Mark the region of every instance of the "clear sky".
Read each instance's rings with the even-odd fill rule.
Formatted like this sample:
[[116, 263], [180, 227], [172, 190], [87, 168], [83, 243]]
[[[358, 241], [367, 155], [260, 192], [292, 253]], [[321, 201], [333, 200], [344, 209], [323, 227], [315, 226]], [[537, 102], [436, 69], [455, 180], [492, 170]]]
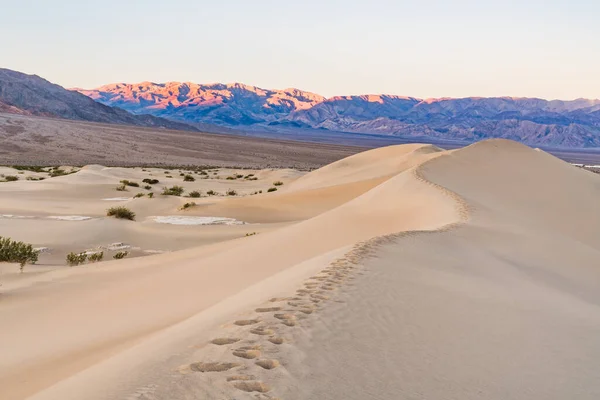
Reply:
[[150, 81], [239, 82], [269, 88], [295, 87], [329, 96], [335, 95], [385, 93], [419, 97], [516, 96], [569, 99], [580, 97], [600, 98], [600, 0], [389, 0], [101, 0], [0, 0], [0, 66], [38, 75], [63, 86], [90, 88], [109, 83]]

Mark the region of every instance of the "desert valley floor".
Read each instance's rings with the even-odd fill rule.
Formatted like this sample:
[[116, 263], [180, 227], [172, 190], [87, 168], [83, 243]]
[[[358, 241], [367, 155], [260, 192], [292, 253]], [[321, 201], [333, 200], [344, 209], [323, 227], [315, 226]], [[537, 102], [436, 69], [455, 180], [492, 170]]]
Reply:
[[[210, 168], [199, 169], [86, 166], [36, 170], [0, 168], [0, 174], [18, 180], [0, 183], [0, 235], [30, 243], [41, 251], [37, 265], [0, 264], [0, 399], [72, 400], [261, 399], [599, 399], [600, 387], [600, 176], [569, 164], [545, 152], [504, 140], [489, 140], [455, 150], [443, 150], [433, 145], [411, 144], [384, 147], [355, 154], [315, 170]], [[105, 261], [69, 267], [64, 261], [68, 252], [104, 253]], [[122, 206], [135, 212], [135, 221], [106, 217], [107, 208]], [[175, 186], [180, 186], [184, 196], [162, 194]], [[124, 259], [112, 260], [120, 250], [128, 253]]]

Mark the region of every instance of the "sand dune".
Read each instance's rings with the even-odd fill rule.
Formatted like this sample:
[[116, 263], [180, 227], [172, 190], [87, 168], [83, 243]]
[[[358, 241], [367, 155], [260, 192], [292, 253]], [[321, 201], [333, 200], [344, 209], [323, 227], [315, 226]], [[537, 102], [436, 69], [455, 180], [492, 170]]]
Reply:
[[[0, 330], [0, 398], [85, 399], [148, 398], [475, 398], [478, 389], [498, 399], [502, 381], [508, 387], [503, 398], [528, 398], [517, 393], [544, 394], [535, 398], [554, 398], [543, 379], [554, 377], [562, 363], [571, 368], [568, 375], [579, 389], [573, 389], [579, 399], [599, 389], [592, 386], [594, 363], [582, 351], [597, 349], [598, 177], [543, 153], [506, 141], [490, 141], [447, 153], [429, 145], [394, 146], [358, 154], [286, 183], [278, 192], [236, 199], [209, 199], [188, 215], [222, 216], [251, 222], [281, 222], [262, 233], [165, 254], [101, 264], [88, 268], [53, 270], [25, 283], [6, 285], [0, 301], [0, 320], [8, 328]], [[508, 369], [519, 366], [498, 360], [513, 352], [524, 352], [524, 340], [551, 329], [550, 316], [575, 315], [553, 324], [569, 326], [552, 333], [547, 344], [577, 346], [568, 335], [583, 338], [578, 348], [554, 349], [551, 356], [543, 352], [548, 346], [531, 347], [532, 360], [526, 365], [536, 387], [512, 384]], [[101, 168], [91, 167], [73, 176], [100, 175]], [[530, 319], [536, 309], [550, 318], [539, 323]], [[554, 381], [556, 393], [567, 393], [571, 386]]]

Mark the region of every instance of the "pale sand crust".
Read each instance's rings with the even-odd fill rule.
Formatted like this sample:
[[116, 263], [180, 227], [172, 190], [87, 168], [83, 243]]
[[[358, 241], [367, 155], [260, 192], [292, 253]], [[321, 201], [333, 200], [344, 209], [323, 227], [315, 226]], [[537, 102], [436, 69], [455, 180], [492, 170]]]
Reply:
[[[63, 272], [45, 287], [35, 287], [0, 306], [0, 317], [8, 319], [8, 330], [0, 333], [0, 343], [12, 342], [0, 367], [0, 384], [15, 398], [38, 392], [35, 399], [194, 398], [312, 398], [365, 398], [368, 393], [378, 393], [383, 398], [395, 398], [403, 386], [413, 385], [405, 395], [429, 391], [430, 398], [473, 398], [470, 393], [437, 382], [419, 362], [428, 359], [420, 350], [430, 345], [443, 354], [453, 349], [440, 339], [457, 333], [444, 327], [443, 311], [434, 314], [428, 309], [432, 296], [475, 289], [482, 269], [489, 279], [501, 279], [470, 294], [470, 301], [453, 310], [452, 297], [435, 303], [444, 310], [469, 313], [483, 296], [497, 294], [505, 279], [520, 280], [484, 266], [503, 257], [525, 260], [522, 268], [559, 258], [562, 263], [549, 263], [552, 274], [579, 286], [579, 296], [593, 294], [598, 276], [591, 262], [597, 263], [599, 221], [585, 216], [598, 210], [593, 196], [598, 178], [546, 155], [507, 141], [490, 141], [445, 154], [430, 146], [409, 148], [402, 146], [371, 151], [348, 158], [342, 165], [308, 174], [269, 200], [274, 209], [285, 209], [297, 189], [299, 198], [308, 199], [315, 214], [304, 221], [233, 243], [227, 242], [105, 266], [91, 271]], [[336, 197], [341, 203], [325, 211], [310, 190], [359, 191], [359, 182], [365, 182], [362, 193]], [[562, 307], [594, 321], [597, 317], [589, 308], [565, 303], [545, 292], [549, 305]], [[387, 392], [360, 382], [376, 375], [401, 382], [397, 390]], [[360, 265], [381, 262], [398, 272], [380, 276], [383, 282], [365, 284], [374, 273]], [[396, 335], [413, 322], [430, 328], [422, 333], [427, 340], [419, 341], [410, 333], [396, 344]], [[421, 285], [424, 292], [414, 291], [414, 302], [396, 302], [393, 295], [399, 287], [409, 292], [413, 284]], [[490, 355], [483, 365], [502, 366], [497, 357], [505, 353], [489, 344], [480, 350]], [[589, 249], [577, 260], [582, 267], [575, 273], [560, 266], [584, 248]], [[402, 358], [381, 363], [376, 348], [400, 352]], [[43, 344], [33, 334], [57, 326], [62, 336], [49, 336]], [[464, 267], [474, 277], [462, 281], [444, 268]], [[560, 257], [543, 245], [548, 238], [543, 232], [551, 232], [555, 246], [567, 255]], [[446, 368], [438, 367], [436, 376], [471, 368], [457, 369], [450, 354]], [[371, 170], [368, 165], [381, 158], [406, 159]], [[341, 366], [346, 383], [338, 383], [326, 372]], [[532, 243], [531, 249], [523, 244], [517, 255], [512, 255], [518, 235]], [[454, 240], [479, 243], [463, 249], [447, 247]], [[401, 375], [403, 364], [412, 365], [419, 378]], [[362, 347], [377, 346], [364, 355], [365, 364], [354, 362]], [[340, 312], [338, 300], [357, 308], [356, 314]], [[220, 215], [238, 218], [246, 212], [233, 207]], [[535, 287], [522, 286], [522, 300], [537, 298], [528, 292]], [[556, 203], [569, 204], [568, 212], [556, 214]], [[374, 325], [377, 336], [373, 343], [364, 337]], [[468, 264], [471, 253], [479, 253], [477, 266]], [[422, 276], [426, 267], [443, 275]], [[18, 315], [36, 316], [25, 325]], [[345, 341], [335, 341], [334, 325]], [[270, 213], [268, 208], [262, 210], [248, 198], [257, 212]], [[404, 266], [407, 259], [422, 267]], [[317, 363], [302, 358], [313, 354]], [[481, 372], [478, 383], [490, 377]], [[556, 202], [540, 206], [551, 197]], [[586, 333], [584, 343], [592, 344]], [[77, 328], [83, 319], [86, 328]]]

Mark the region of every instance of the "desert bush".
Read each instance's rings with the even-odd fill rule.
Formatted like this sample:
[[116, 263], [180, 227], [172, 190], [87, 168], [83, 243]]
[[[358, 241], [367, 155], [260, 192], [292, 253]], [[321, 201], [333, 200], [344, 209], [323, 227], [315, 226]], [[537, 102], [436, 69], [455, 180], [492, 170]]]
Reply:
[[172, 178], [174, 177], [170, 175], [166, 175], [167, 178]]
[[151, 192], [146, 195], [150, 198], [153, 198], [154, 194], [155, 193]]
[[168, 187], [163, 188], [162, 196], [163, 195], [167, 195], [180, 196], [184, 193], [185, 189], [183, 187], [179, 186], [173, 186], [170, 188], [166, 188]]
[[66, 257], [67, 264], [70, 266], [76, 266], [82, 264], [87, 260], [88, 256], [85, 252], [79, 253], [78, 254], [73, 252], [70, 252]]
[[102, 252], [99, 252], [91, 254], [88, 256], [88, 260], [91, 262], [97, 262], [102, 260], [103, 258], [104, 253]]
[[218, 193], [213, 190], [209, 190], [208, 192], [207, 190], [207, 195], [209, 196], [218, 195], [216, 194]]
[[184, 173], [180, 173], [180, 176], [185, 176], [185, 174]]
[[145, 193], [138, 193], [133, 197], [136, 198], [140, 198], [145, 196]]
[[180, 208], [183, 210], [185, 210], [192, 207], [196, 206], [196, 203], [194, 202], [188, 202], [190, 203], [186, 203]]
[[144, 183], [146, 183], [151, 185], [159, 183], [159, 181], [158, 179], [154, 179], [146, 178], [141, 181]]
[[277, 188], [276, 187], [272, 187], [268, 189], [267, 192], [272, 192], [277, 191]]
[[12, 175], [9, 175], [5, 177], [5, 180], [8, 182], [14, 181], [18, 181], [20, 177]]
[[204, 175], [205, 176], [209, 174], [205, 171], [203, 170], [202, 170], [198, 173], [200, 173], [200, 175]]
[[44, 168], [45, 167], [35, 166], [12, 166], [13, 169], [24, 171], [41, 172], [46, 172]]
[[244, 177], [242, 174], [237, 174], [234, 176], [238, 179], [240, 179]]
[[279, 181], [273, 182], [273, 185], [276, 186], [282, 186], [283, 184], [283, 182]]
[[193, 176], [188, 174], [184, 176], [184, 181], [188, 182], [192, 182], [196, 180]]
[[246, 233], [245, 237], [246, 236], [247, 237], [252, 236], [258, 234], [255, 232], [251, 232], [253, 233]]
[[113, 258], [118, 260], [122, 259], [128, 255], [129, 253], [126, 251], [118, 251], [113, 257]]
[[116, 190], [119, 191], [127, 191], [126, 186], [124, 185], [120, 185], [116, 187]]
[[139, 183], [138, 183], [134, 181], [124, 180], [119, 181], [124, 185], [132, 187], [138, 187], [140, 186]]
[[188, 197], [193, 198], [197, 198], [201, 197], [201, 192], [199, 191], [193, 191], [188, 194]]
[[38, 177], [28, 176], [26, 179], [26, 180], [31, 181], [39, 181], [44, 180], [44, 177]]
[[135, 220], [135, 213], [127, 208], [122, 206], [118, 206], [120, 207], [112, 207], [107, 210], [107, 216], [113, 216], [116, 218], [122, 219]]
[[38, 261], [39, 251], [33, 249], [32, 245], [10, 239], [11, 238], [0, 237], [0, 262], [10, 262], [19, 263], [22, 272], [26, 263], [34, 264]]
[[148, 185], [146, 185], [145, 184], [144, 189], [149, 190], [153, 189], [152, 188], [152, 186]]
[[58, 168], [53, 168], [49, 173], [50, 177], [55, 177], [67, 175], [69, 174], [67, 172], [63, 170]]
[[234, 180], [237, 178], [234, 176], [229, 176], [225, 179], [228, 180]]
[[235, 196], [237, 195], [237, 191], [232, 189], [228, 189], [226, 193], [229, 196]]

